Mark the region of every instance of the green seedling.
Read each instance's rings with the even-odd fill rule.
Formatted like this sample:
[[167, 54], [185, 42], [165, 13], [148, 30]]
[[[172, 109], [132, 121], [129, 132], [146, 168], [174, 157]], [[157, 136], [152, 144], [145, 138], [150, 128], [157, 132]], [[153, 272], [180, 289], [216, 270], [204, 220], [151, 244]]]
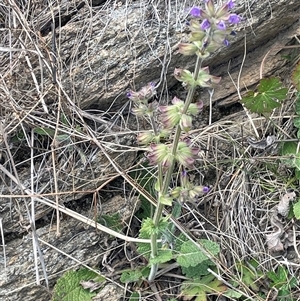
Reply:
[[294, 300], [291, 295], [292, 293], [292, 289], [296, 287], [298, 283], [298, 281], [295, 277], [290, 275], [287, 269], [281, 266], [279, 266], [275, 272], [271, 271], [267, 272], [267, 276], [271, 281], [270, 285], [278, 291], [278, 295], [277, 300], [281, 300], [288, 301]]

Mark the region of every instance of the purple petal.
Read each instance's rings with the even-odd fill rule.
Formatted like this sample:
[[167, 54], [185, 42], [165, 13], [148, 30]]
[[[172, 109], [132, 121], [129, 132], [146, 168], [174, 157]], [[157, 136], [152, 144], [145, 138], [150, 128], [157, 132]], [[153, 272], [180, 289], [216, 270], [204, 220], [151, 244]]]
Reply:
[[234, 6], [235, 5], [233, 1], [234, 0], [230, 0], [227, 2], [227, 6], [230, 11]]
[[220, 30], [226, 30], [226, 25], [224, 21], [222, 20], [217, 24], [217, 28]]
[[227, 47], [231, 44], [229, 42], [226, 38], [223, 42], [223, 44]]
[[209, 192], [210, 188], [206, 186], [203, 187], [203, 192], [205, 193]]
[[201, 10], [202, 12], [201, 8], [195, 7], [194, 7], [190, 10], [190, 14], [194, 17], [199, 17], [197, 18], [201, 17]]
[[240, 16], [239, 16], [236, 14], [231, 14], [229, 17], [228, 22], [231, 24], [238, 24], [241, 20]]
[[204, 19], [201, 24], [201, 26], [200, 26], [202, 30], [206, 30], [210, 28], [211, 25], [209, 21], [207, 20], [209, 19]]

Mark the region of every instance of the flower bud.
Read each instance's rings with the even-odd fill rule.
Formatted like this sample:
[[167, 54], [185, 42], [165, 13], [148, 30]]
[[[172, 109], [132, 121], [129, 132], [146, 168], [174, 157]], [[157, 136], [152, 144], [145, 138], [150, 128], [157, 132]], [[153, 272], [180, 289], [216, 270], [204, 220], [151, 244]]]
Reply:
[[154, 144], [150, 145], [150, 152], [147, 156], [148, 159], [150, 164], [153, 165], [161, 164], [162, 166], [163, 167], [168, 168], [173, 162], [173, 156], [170, 147], [166, 145], [162, 144]]
[[228, 10], [231, 10], [234, 6], [235, 5], [233, 0], [229, 0], [227, 3]]
[[151, 82], [148, 84], [139, 91], [138, 92], [132, 91], [127, 92], [127, 97], [131, 100], [135, 102], [138, 102], [147, 103], [149, 99], [150, 99], [157, 94], [156, 93], [155, 84]]
[[171, 197], [167, 195], [160, 195], [158, 198], [158, 202], [165, 205], [170, 206], [172, 205], [172, 199], [173, 201], [172, 197]]
[[186, 167], [192, 167], [194, 163], [195, 160], [194, 159], [198, 157], [198, 155], [199, 149], [194, 147], [190, 147], [187, 142], [181, 141], [178, 144], [178, 146], [175, 157], [177, 161], [181, 164]]
[[222, 77], [219, 77], [213, 76], [209, 74], [209, 68], [207, 67], [203, 67], [199, 72], [198, 77], [196, 83], [201, 87], [211, 87], [214, 85], [212, 84], [217, 84], [220, 82], [221, 78]]
[[224, 21], [222, 20], [217, 23], [217, 27], [218, 29], [223, 31], [226, 30], [226, 25]]
[[198, 114], [203, 108], [203, 103], [204, 102], [200, 101], [196, 103], [191, 103], [189, 106], [188, 111], [187, 109], [187, 114], [189, 114], [194, 116]]
[[136, 115], [137, 116], [141, 116], [139, 117], [146, 115], [147, 111], [148, 111], [148, 107], [144, 104], [141, 103], [137, 106], [139, 107], [136, 107], [132, 108], [132, 113]]
[[191, 129], [192, 125], [192, 117], [188, 115], [184, 114], [183, 113], [180, 119], [179, 125], [180, 125], [182, 131], [187, 132]]
[[137, 140], [138, 144], [148, 145], [149, 143], [153, 141], [154, 136], [152, 132], [146, 131], [148, 132], [140, 132], [137, 136]]
[[205, 3], [207, 13], [212, 17], [216, 16], [215, 15], [215, 9], [213, 0], [210, 0], [206, 1], [206, 5]]
[[163, 113], [160, 115], [161, 121], [164, 124], [165, 128], [169, 129], [174, 127], [177, 126], [180, 120], [181, 115], [180, 110], [181, 112], [181, 106], [183, 109], [184, 104], [183, 101], [180, 100], [182, 103], [175, 103], [174, 99], [173, 100], [172, 102], [175, 104], [167, 106], [161, 106], [159, 107], [159, 111]]
[[179, 198], [181, 190], [181, 187], [177, 187], [171, 191], [170, 196], [174, 199], [175, 199]]
[[178, 47], [179, 47], [178, 51], [180, 51], [178, 52], [184, 55], [191, 55], [195, 54], [198, 49], [198, 47], [194, 44], [184, 43], [180, 43]]
[[193, 87], [195, 86], [195, 81], [193, 77], [193, 74], [189, 71], [184, 69], [176, 68], [175, 67], [174, 74], [174, 75], [177, 80], [182, 82], [186, 85]]

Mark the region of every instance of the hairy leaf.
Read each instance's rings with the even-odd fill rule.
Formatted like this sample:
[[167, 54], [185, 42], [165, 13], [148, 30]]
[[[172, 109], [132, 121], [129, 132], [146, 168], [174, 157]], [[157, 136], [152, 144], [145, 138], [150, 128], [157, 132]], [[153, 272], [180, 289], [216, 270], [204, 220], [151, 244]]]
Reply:
[[191, 266], [187, 267], [182, 266], [181, 269], [182, 269], [182, 273], [185, 274], [186, 277], [191, 278], [198, 278], [202, 276], [208, 275], [210, 273], [206, 270], [216, 265], [210, 260], [206, 260], [202, 262], [194, 267]]
[[158, 255], [156, 257], [152, 258], [150, 258], [150, 263], [153, 264], [158, 264], [167, 262], [171, 260], [173, 256], [172, 254], [172, 250], [166, 249], [168, 250], [158, 250]]
[[[208, 258], [193, 242], [189, 241], [182, 243], [180, 250], [180, 254], [177, 258], [177, 261], [181, 266], [186, 267], [190, 267], [190, 266], [194, 267], [203, 262], [207, 260]], [[218, 254], [220, 250], [220, 248], [218, 244], [212, 241], [211, 241], [203, 239], [198, 242], [200, 243], [206, 251], [207, 250], [213, 256]]]
[[82, 268], [77, 271], [69, 271], [65, 273], [62, 277], [58, 279], [56, 284], [54, 288], [52, 301], [70, 301], [68, 300], [77, 301], [87, 301], [91, 300], [97, 293], [91, 292], [87, 289], [84, 289], [80, 283], [82, 281], [87, 281], [92, 280], [95, 282], [104, 282], [105, 278], [101, 277], [96, 273], [86, 268]]

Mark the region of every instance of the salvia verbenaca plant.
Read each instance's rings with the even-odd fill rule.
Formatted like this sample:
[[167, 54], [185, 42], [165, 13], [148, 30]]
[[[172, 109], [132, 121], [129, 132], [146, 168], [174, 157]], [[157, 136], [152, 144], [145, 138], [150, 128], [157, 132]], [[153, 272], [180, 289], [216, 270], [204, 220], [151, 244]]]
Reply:
[[[195, 185], [188, 180], [187, 170], [193, 167], [199, 153], [199, 149], [193, 145], [189, 139], [184, 138], [191, 128], [193, 117], [199, 113], [203, 106], [203, 102], [192, 103], [196, 87], [206, 87], [212, 89], [220, 82], [221, 78], [209, 74], [209, 68], [203, 66], [203, 60], [220, 47], [229, 45], [229, 37], [234, 34], [231, 28], [242, 20], [240, 16], [231, 12], [235, 2], [231, 0], [219, 7], [211, 0], [204, 0], [204, 8], [194, 7], [190, 10], [191, 19], [188, 24], [190, 31], [189, 43], [179, 43], [179, 53], [189, 56], [196, 55], [196, 60], [194, 72], [178, 68], [174, 71], [175, 78], [182, 83], [187, 90], [187, 94], [185, 102], [175, 96], [170, 105], [161, 106], [155, 101], [151, 101], [156, 93], [155, 83], [150, 83], [139, 91], [129, 91], [127, 95], [134, 105], [133, 113], [139, 116], [145, 116], [150, 122], [153, 129], [139, 134], [137, 139], [140, 144], [148, 146], [149, 150], [147, 156], [150, 164], [157, 166], [158, 174], [155, 189], [157, 193], [157, 206], [153, 218], [144, 223], [141, 230], [146, 226], [151, 240], [151, 254], [150, 259], [151, 269], [148, 281], [154, 280], [158, 269], [158, 263], [151, 263], [151, 260], [158, 256], [158, 241], [161, 237], [160, 225], [166, 220], [162, 217], [164, 206], [171, 206], [174, 199], [182, 203], [193, 199], [197, 196], [209, 191], [208, 187]], [[181, 173], [181, 185], [170, 190], [170, 182], [175, 166], [179, 166]], [[172, 134], [172, 143], [168, 143], [168, 137]]]

